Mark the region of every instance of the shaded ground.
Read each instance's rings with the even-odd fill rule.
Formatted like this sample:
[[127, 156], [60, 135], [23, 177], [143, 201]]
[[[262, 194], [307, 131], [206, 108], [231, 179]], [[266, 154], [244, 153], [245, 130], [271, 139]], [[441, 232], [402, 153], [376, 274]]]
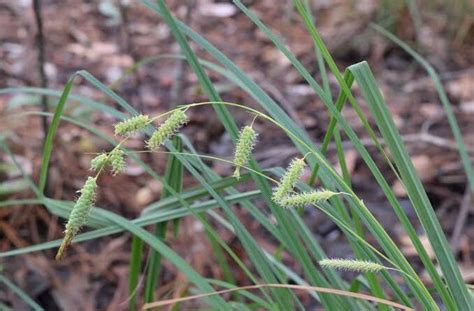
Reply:
[[[403, 39], [412, 44], [438, 69], [456, 113], [470, 153], [474, 153], [474, 34], [473, 19], [459, 8], [423, 7], [422, 26], [415, 28], [406, 8], [384, 8], [370, 0], [364, 0], [351, 7], [350, 1], [323, 1], [313, 6], [320, 31], [341, 69], [358, 61], [368, 60], [398, 125], [448, 236], [454, 236], [467, 281], [474, 279], [471, 261], [474, 232], [471, 212], [462, 217], [461, 208], [471, 209], [471, 203], [466, 194], [466, 181], [445, 116], [432, 83], [424, 71], [405, 54], [369, 29], [369, 22], [391, 23], [391, 29]], [[70, 74], [84, 68], [106, 84], [111, 85], [138, 110], [155, 115], [175, 105], [206, 100], [196, 83], [196, 77], [178, 61], [167, 59], [150, 63], [119, 83], [114, 83], [130, 65], [146, 57], [167, 53], [179, 53], [179, 48], [163, 21], [151, 11], [136, 3], [121, 7], [112, 1], [43, 1], [46, 60], [45, 68], [51, 88], [61, 90]], [[245, 15], [226, 3], [201, 0], [188, 5], [183, 1], [170, 1], [173, 11], [227, 55], [247, 73], [319, 142], [324, 135], [328, 117], [321, 102], [285, 58]], [[129, 237], [121, 235], [75, 245], [75, 255], [59, 263], [52, 260], [53, 250], [1, 261], [8, 277], [50, 310], [126, 309]], [[36, 66], [35, 25], [30, 1], [0, 1], [0, 87], [39, 86]], [[86, 176], [91, 154], [108, 148], [107, 144], [72, 125], [62, 124], [56, 141], [48, 187], [49, 196], [71, 200]], [[39, 206], [17, 207], [0, 210], [0, 252], [61, 237], [62, 223]], [[143, 207], [159, 197], [161, 186], [132, 164], [123, 176], [104, 178], [98, 204], [127, 217], [136, 217]], [[319, 79], [313, 46], [302, 24], [290, 5], [265, 0], [245, 2], [282, 38], [301, 61]], [[24, 170], [34, 178], [38, 177], [43, 132], [37, 116], [25, 119], [3, 118], [0, 130]], [[191, 121], [186, 131], [200, 153], [229, 157], [233, 151], [230, 139], [209, 107], [191, 112]], [[393, 227], [394, 217], [381, 198], [381, 193], [373, 193], [374, 181], [348, 142], [346, 155], [356, 189], [409, 255], [415, 255], [398, 227]], [[213, 259], [205, 255], [209, 246], [202, 240], [203, 230], [191, 219], [185, 219], [181, 236], [171, 243], [200, 273], [216, 276], [221, 272], [213, 268]], [[286, 136], [257, 121], [260, 140], [255, 157], [264, 167], [283, 166], [296, 154]], [[330, 256], [347, 256], [350, 252], [337, 228], [317, 211], [307, 211], [309, 224]], [[93, 113], [72, 101], [67, 113], [94, 121], [98, 128], [111, 135], [114, 120], [105, 115]], [[253, 100], [220, 76], [210, 73], [225, 100], [253, 105]], [[36, 96], [0, 95], [1, 117], [22, 111], [22, 103], [40, 102]], [[26, 198], [6, 154], [0, 154], [6, 169], [0, 171], [0, 182], [21, 190], [1, 198]], [[76, 81], [75, 93], [114, 105], [98, 91], [83, 81]], [[252, 221], [243, 211], [239, 211], [241, 219], [247, 219], [249, 229], [257, 235], [266, 249], [272, 251], [277, 247]], [[173, 267], [168, 266], [161, 279], [166, 288], [178, 287], [180, 280]], [[164, 165], [164, 155], [144, 155], [144, 159], [161, 173]], [[14, 294], [0, 290], [0, 299], [19, 309], [24, 307]], [[360, 133], [364, 133], [352, 110], [345, 110], [346, 117]], [[222, 175], [231, 174], [230, 166], [214, 163], [215, 170]], [[235, 110], [235, 117], [241, 125], [249, 121], [249, 116]], [[452, 233], [456, 223], [465, 226], [463, 233]], [[403, 199], [403, 189], [394, 182], [396, 193]], [[239, 247], [228, 234], [227, 239], [232, 246]], [[141, 141], [135, 140], [134, 147], [141, 148]], [[379, 158], [382, 170], [390, 173]], [[335, 79], [330, 84], [337, 93]], [[203, 59], [213, 60], [199, 51]], [[412, 211], [406, 199], [406, 210]], [[194, 184], [190, 178], [185, 184]]]

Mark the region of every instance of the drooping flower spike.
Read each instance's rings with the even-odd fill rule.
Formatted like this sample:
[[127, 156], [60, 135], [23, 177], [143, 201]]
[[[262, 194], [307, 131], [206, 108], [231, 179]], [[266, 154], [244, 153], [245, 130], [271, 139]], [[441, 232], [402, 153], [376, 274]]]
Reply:
[[115, 148], [115, 149], [111, 151], [109, 158], [110, 158], [110, 164], [112, 168], [112, 173], [114, 176], [118, 174], [124, 170], [125, 168], [124, 151], [119, 148]]
[[148, 115], [144, 115], [140, 114], [141, 115], [138, 115], [118, 123], [115, 126], [115, 135], [124, 136], [129, 136], [142, 130], [151, 122], [151, 120]]
[[90, 166], [91, 164], [90, 170], [96, 172], [100, 171], [102, 169], [106, 166], [108, 165], [109, 159], [108, 155], [105, 153], [101, 153], [93, 159], [92, 158]]
[[88, 177], [88, 178], [84, 185], [80, 191], [80, 195], [75, 204], [72, 210], [67, 223], [64, 237], [61, 245], [56, 256], [56, 259], [60, 259], [64, 253], [67, 247], [71, 244], [72, 240], [77, 234], [80, 230], [82, 226], [86, 224], [89, 212], [93, 205], [95, 201], [97, 185], [96, 181], [96, 177]]
[[172, 137], [187, 123], [188, 119], [187, 114], [182, 110], [180, 109], [173, 112], [165, 122], [161, 124], [161, 126], [152, 134], [151, 138], [147, 141], [147, 145], [148, 149], [153, 150], [164, 144], [166, 140]]
[[237, 143], [233, 162], [236, 167], [233, 176], [240, 179], [240, 171], [241, 167], [246, 165], [248, 163], [250, 156], [255, 144], [258, 134], [253, 130], [252, 126], [246, 126], [241, 129]]
[[340, 193], [337, 192], [333, 192], [329, 190], [322, 189], [320, 190], [316, 190], [302, 193], [286, 195], [282, 198], [278, 202], [281, 206], [286, 208], [295, 207], [295, 208], [304, 207], [311, 204], [315, 204], [319, 202], [328, 200], [332, 197]]
[[324, 259], [318, 262], [324, 268], [335, 269], [347, 271], [362, 272], [377, 272], [388, 269], [390, 269], [380, 264], [374, 262], [359, 260], [339, 259]]
[[273, 201], [279, 204], [281, 200], [291, 192], [299, 178], [302, 173], [305, 166], [306, 166], [304, 158], [294, 158], [288, 167], [285, 173], [280, 180], [278, 185], [275, 189], [272, 196]]

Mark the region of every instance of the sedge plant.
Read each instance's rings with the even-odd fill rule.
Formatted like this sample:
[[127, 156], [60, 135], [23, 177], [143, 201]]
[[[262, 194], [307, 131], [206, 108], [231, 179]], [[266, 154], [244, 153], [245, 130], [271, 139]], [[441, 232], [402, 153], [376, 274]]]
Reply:
[[[341, 73], [318, 33], [309, 7], [305, 1], [295, 0], [294, 6], [314, 44], [323, 85], [321, 86], [282, 41], [248, 8], [240, 1], [233, 2], [272, 42], [283, 54], [324, 104], [330, 117], [324, 141], [320, 146], [246, 73], [207, 40], [173, 16], [164, 0], [154, 2], [143, 0], [142, 4], [162, 17], [181, 48], [182, 55], [159, 56], [152, 59], [186, 59], [210, 101], [183, 105], [155, 117], [141, 114], [110, 88], [84, 70], [74, 73], [61, 92], [45, 89], [2, 89], [0, 93], [24, 92], [60, 98], [53, 114], [28, 112], [20, 117], [35, 115], [53, 116], [44, 145], [38, 184], [23, 174], [36, 198], [32, 200], [0, 202], [5, 207], [15, 204], [43, 204], [51, 213], [67, 219], [64, 239], [2, 252], [0, 257], [6, 257], [59, 247], [57, 258], [63, 257], [72, 243], [90, 240], [122, 232], [130, 232], [160, 256], [151, 256], [152, 273], [146, 273], [144, 302], [152, 303], [159, 283], [150, 279], [159, 277], [156, 266], [165, 258], [189, 280], [188, 293], [202, 294], [205, 303], [213, 309], [226, 310], [234, 307], [276, 310], [304, 309], [302, 299], [288, 284], [318, 288], [309, 295], [327, 310], [390, 310], [388, 305], [379, 302], [390, 301], [407, 309], [446, 310], [474, 310], [472, 298], [463, 280], [453, 254], [409, 157], [404, 144], [382, 97], [369, 65], [365, 62], [351, 65]], [[98, 153], [90, 165], [90, 173], [75, 202], [48, 198], [44, 192], [54, 140], [61, 121], [86, 129], [111, 144], [110, 151]], [[350, 175], [345, 167], [341, 134], [348, 138], [376, 181], [378, 186], [416, 249], [422, 266], [427, 272], [429, 283], [424, 282], [384, 227], [353, 189]], [[100, 175], [109, 171], [114, 175], [120, 174], [128, 161], [134, 161], [152, 178], [160, 182], [168, 193], [160, 200], [153, 202], [135, 219], [126, 219], [97, 205], [95, 199], [102, 184]], [[224, 280], [209, 279], [199, 274], [165, 242], [161, 232], [150, 233], [142, 227], [178, 220], [186, 216], [193, 217], [203, 225], [220, 269], [227, 272]], [[181, 129], [188, 123], [187, 110], [210, 105], [234, 142], [235, 148], [232, 160], [198, 154]], [[285, 169], [278, 167], [263, 169], [252, 155], [258, 134], [253, 122], [239, 127], [230, 113], [230, 109], [241, 109], [287, 135], [300, 154]], [[355, 259], [329, 259], [298, 211], [298, 207], [317, 208], [336, 224], [353, 252]], [[410, 219], [391, 189], [386, 178], [357, 134], [341, 112], [346, 105], [355, 110], [381, 157], [405, 187], [416, 214], [416, 219]], [[139, 158], [142, 152], [164, 153], [178, 162], [182, 170], [197, 180], [197, 187], [185, 188], [161, 176]], [[70, 98], [98, 112], [107, 113], [120, 120], [115, 126], [115, 137], [111, 138], [86, 121], [65, 114], [65, 106]], [[259, 106], [255, 109], [236, 103], [223, 102], [205, 69], [215, 72], [246, 92]], [[231, 206], [237, 203], [245, 208], [254, 220], [279, 244], [278, 252], [272, 253], [264, 249], [239, 218]], [[116, 103], [121, 110], [72, 93], [75, 78], [80, 76]], [[234, 268], [245, 275], [253, 285], [247, 289], [235, 291], [229, 300], [213, 293], [220, 287], [233, 291], [237, 286], [231, 272]], [[240, 243], [249, 260], [244, 262], [222, 238], [215, 227], [232, 233]], [[221, 177], [208, 166], [207, 161], [221, 161], [232, 165], [233, 174]], [[377, 127], [371, 126], [361, 104], [351, 91], [354, 84], [358, 85]], [[413, 224], [418, 222], [433, 247], [436, 263], [430, 258]], [[335, 145], [342, 174], [336, 171], [326, 155], [327, 147], [331, 141]], [[127, 142], [133, 135], [145, 135], [146, 150], [129, 150]], [[214, 58], [212, 62], [200, 60], [189, 45], [188, 38]], [[358, 278], [349, 282], [337, 273], [338, 269], [360, 272]], [[333, 99], [328, 82], [330, 73], [335, 76], [340, 92]], [[180, 151], [169, 140], [178, 134], [186, 149]], [[240, 191], [235, 186], [253, 180], [254, 190]], [[313, 173], [308, 184], [299, 179], [306, 167]], [[144, 270], [136, 264], [129, 277], [135, 281]], [[136, 282], [131, 282], [129, 297], [141, 294]], [[138, 259], [148, 248], [136, 247], [131, 252]], [[7, 144], [1, 140], [2, 149], [17, 163]], [[298, 269], [282, 260], [284, 253], [298, 265]], [[129, 309], [136, 308], [137, 300], [130, 300]], [[463, 145], [459, 132], [455, 131], [457, 143]], [[382, 146], [376, 133], [380, 133], [386, 146]], [[163, 120], [156, 129], [153, 124], [158, 120]], [[80, 233], [85, 226], [93, 230]], [[457, 123], [450, 115], [450, 125]], [[262, 209], [257, 201], [266, 203]]]

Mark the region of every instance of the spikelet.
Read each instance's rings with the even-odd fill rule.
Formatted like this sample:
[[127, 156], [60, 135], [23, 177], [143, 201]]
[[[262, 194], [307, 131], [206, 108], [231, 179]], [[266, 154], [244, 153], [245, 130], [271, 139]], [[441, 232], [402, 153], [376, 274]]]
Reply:
[[148, 115], [138, 115], [118, 123], [115, 126], [115, 135], [126, 136], [132, 135], [133, 134], [145, 128], [151, 121]]
[[237, 143], [234, 158], [234, 163], [236, 167], [233, 176], [239, 179], [240, 177], [240, 171], [241, 167], [246, 165], [248, 161], [252, 151], [255, 145], [256, 139], [258, 135], [251, 126], [246, 126], [241, 129]]
[[109, 161], [108, 155], [105, 153], [101, 153], [93, 159], [91, 161], [91, 165], [90, 170], [95, 172], [99, 171], [107, 165]]
[[287, 195], [280, 199], [279, 204], [282, 206], [287, 208], [292, 207], [303, 207], [308, 205], [313, 204], [330, 199], [333, 196], [339, 194], [339, 193], [321, 189], [322, 190], [317, 190], [296, 194], [291, 195]]
[[170, 138], [177, 133], [182, 126], [186, 124], [188, 120], [187, 116], [183, 110], [177, 110], [172, 113], [168, 119], [154, 132], [149, 140], [148, 139], [147, 145], [148, 149], [153, 150], [164, 144], [165, 141]]
[[114, 176], [118, 174], [123, 171], [125, 167], [124, 152], [119, 148], [115, 148], [110, 154], [110, 164], [112, 168], [112, 172]]
[[358, 260], [340, 259], [324, 259], [318, 262], [324, 268], [335, 269], [347, 271], [362, 272], [378, 272], [387, 269], [386, 267], [380, 264], [374, 262]]
[[281, 199], [283, 199], [293, 188], [300, 176], [306, 164], [305, 163], [304, 159], [294, 158], [288, 167], [287, 170], [280, 180], [279, 184], [276, 188], [273, 193], [272, 198], [274, 202], [279, 203]]
[[80, 191], [80, 195], [75, 204], [72, 210], [66, 225], [65, 236], [60, 247], [56, 256], [56, 259], [60, 259], [76, 234], [78, 233], [82, 226], [86, 223], [89, 212], [92, 207], [94, 203], [97, 185], [95, 177], [88, 177], [88, 178], [83, 187]]

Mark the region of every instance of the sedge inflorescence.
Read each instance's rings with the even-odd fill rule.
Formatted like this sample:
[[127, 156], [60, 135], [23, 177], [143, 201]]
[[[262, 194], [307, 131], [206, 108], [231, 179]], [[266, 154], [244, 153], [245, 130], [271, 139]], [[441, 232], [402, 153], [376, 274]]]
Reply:
[[[115, 134], [126, 137], [117, 146], [108, 153], [104, 152], [99, 154], [91, 160], [90, 167], [91, 171], [96, 172], [96, 177], [89, 177], [80, 191], [80, 195], [77, 200], [66, 225], [65, 236], [57, 255], [59, 260], [74, 237], [86, 223], [89, 212], [94, 203], [97, 186], [97, 178], [106, 167], [110, 167], [113, 175], [117, 175], [125, 169], [125, 153], [122, 148], [122, 144], [132, 135], [142, 130], [154, 120], [147, 115], [138, 115], [115, 124]], [[329, 199], [338, 193], [323, 189], [301, 193], [297, 193], [293, 191], [306, 165], [304, 158], [296, 158], [290, 164], [272, 194], [272, 200], [283, 207], [301, 207]], [[185, 108], [173, 110], [169, 116], [154, 132], [146, 143], [148, 150], [154, 150], [164, 144], [166, 140], [172, 138], [188, 121]], [[236, 145], [233, 162], [235, 166], [233, 177], [240, 178], [240, 170], [247, 165], [255, 145], [258, 135], [250, 124], [241, 129]]]
[[124, 170], [125, 168], [124, 152], [120, 148], [116, 148], [112, 151], [111, 151], [109, 156], [110, 158], [110, 165], [112, 169], [112, 173], [114, 176], [118, 174]]
[[102, 169], [106, 166], [108, 165], [109, 159], [108, 155], [106, 153], [102, 153], [98, 155], [93, 159], [91, 161], [90, 166], [90, 170], [96, 172], [100, 171]]
[[[90, 166], [90, 170], [98, 174], [94, 177], [89, 177], [80, 191], [80, 195], [76, 202], [67, 222], [64, 239], [58, 251], [56, 258], [60, 259], [63, 255], [66, 249], [71, 243], [74, 237], [87, 222], [88, 214], [94, 203], [97, 186], [97, 178], [104, 169], [109, 166], [114, 177], [125, 169], [125, 153], [121, 147], [123, 141], [108, 153], [101, 153], [91, 160]], [[184, 110], [178, 109], [172, 113], [169, 117], [153, 134], [147, 144], [148, 148], [152, 150], [158, 147], [178, 132], [181, 127], [186, 123], [188, 119]], [[125, 136], [124, 141], [131, 135], [143, 130], [153, 120], [147, 115], [138, 115], [118, 123], [114, 126], [116, 135]]]
[[278, 185], [274, 191], [272, 197], [275, 202], [278, 203], [286, 196], [292, 191], [295, 185], [302, 173], [306, 165], [304, 159], [298, 158], [293, 159], [282, 178], [280, 180]]
[[118, 123], [115, 126], [115, 135], [124, 136], [129, 136], [142, 130], [151, 122], [151, 120], [148, 115], [143, 115], [141, 114], [128, 119]]
[[334, 192], [326, 189], [322, 189], [299, 193], [293, 192], [294, 188], [302, 173], [306, 165], [304, 158], [297, 158], [292, 160], [286, 171], [280, 180], [277, 187], [274, 190], [272, 196], [273, 201], [283, 207], [287, 208], [294, 207], [298, 208], [328, 200], [335, 195], [339, 194], [338, 192]]
[[233, 162], [236, 167], [233, 176], [240, 179], [240, 169], [248, 163], [251, 153], [255, 145], [258, 134], [255, 132], [251, 126], [244, 126], [240, 132], [239, 137], [237, 142], [234, 156], [234, 160]]
[[62, 255], [67, 247], [80, 230], [82, 226], [86, 224], [87, 219], [89, 212], [93, 205], [95, 201], [97, 185], [96, 178], [94, 177], [88, 177], [88, 178], [84, 185], [80, 191], [80, 195], [77, 200], [72, 210], [66, 225], [65, 236], [56, 257], [59, 259]]
[[338, 194], [337, 192], [333, 192], [329, 190], [323, 189], [319, 189], [321, 190], [317, 190], [296, 194], [292, 194], [285, 196], [279, 201], [280, 205], [287, 208], [292, 207], [304, 207], [308, 205], [317, 203], [323, 201], [329, 200], [333, 196]]
[[324, 268], [335, 269], [339, 270], [359, 272], [378, 272], [387, 269], [386, 267], [380, 264], [373, 262], [360, 260], [340, 259], [324, 259], [318, 262]]
[[124, 170], [125, 166], [124, 151], [119, 148], [114, 148], [109, 154], [105, 153], [100, 154], [91, 160], [90, 170], [95, 172], [99, 172], [107, 166], [111, 167], [112, 174], [115, 176]]
[[171, 138], [187, 123], [188, 119], [186, 114], [183, 110], [179, 109], [172, 113], [166, 121], [162, 123], [160, 127], [152, 134], [151, 138], [147, 141], [147, 145], [148, 149], [153, 150], [164, 144], [167, 139]]

